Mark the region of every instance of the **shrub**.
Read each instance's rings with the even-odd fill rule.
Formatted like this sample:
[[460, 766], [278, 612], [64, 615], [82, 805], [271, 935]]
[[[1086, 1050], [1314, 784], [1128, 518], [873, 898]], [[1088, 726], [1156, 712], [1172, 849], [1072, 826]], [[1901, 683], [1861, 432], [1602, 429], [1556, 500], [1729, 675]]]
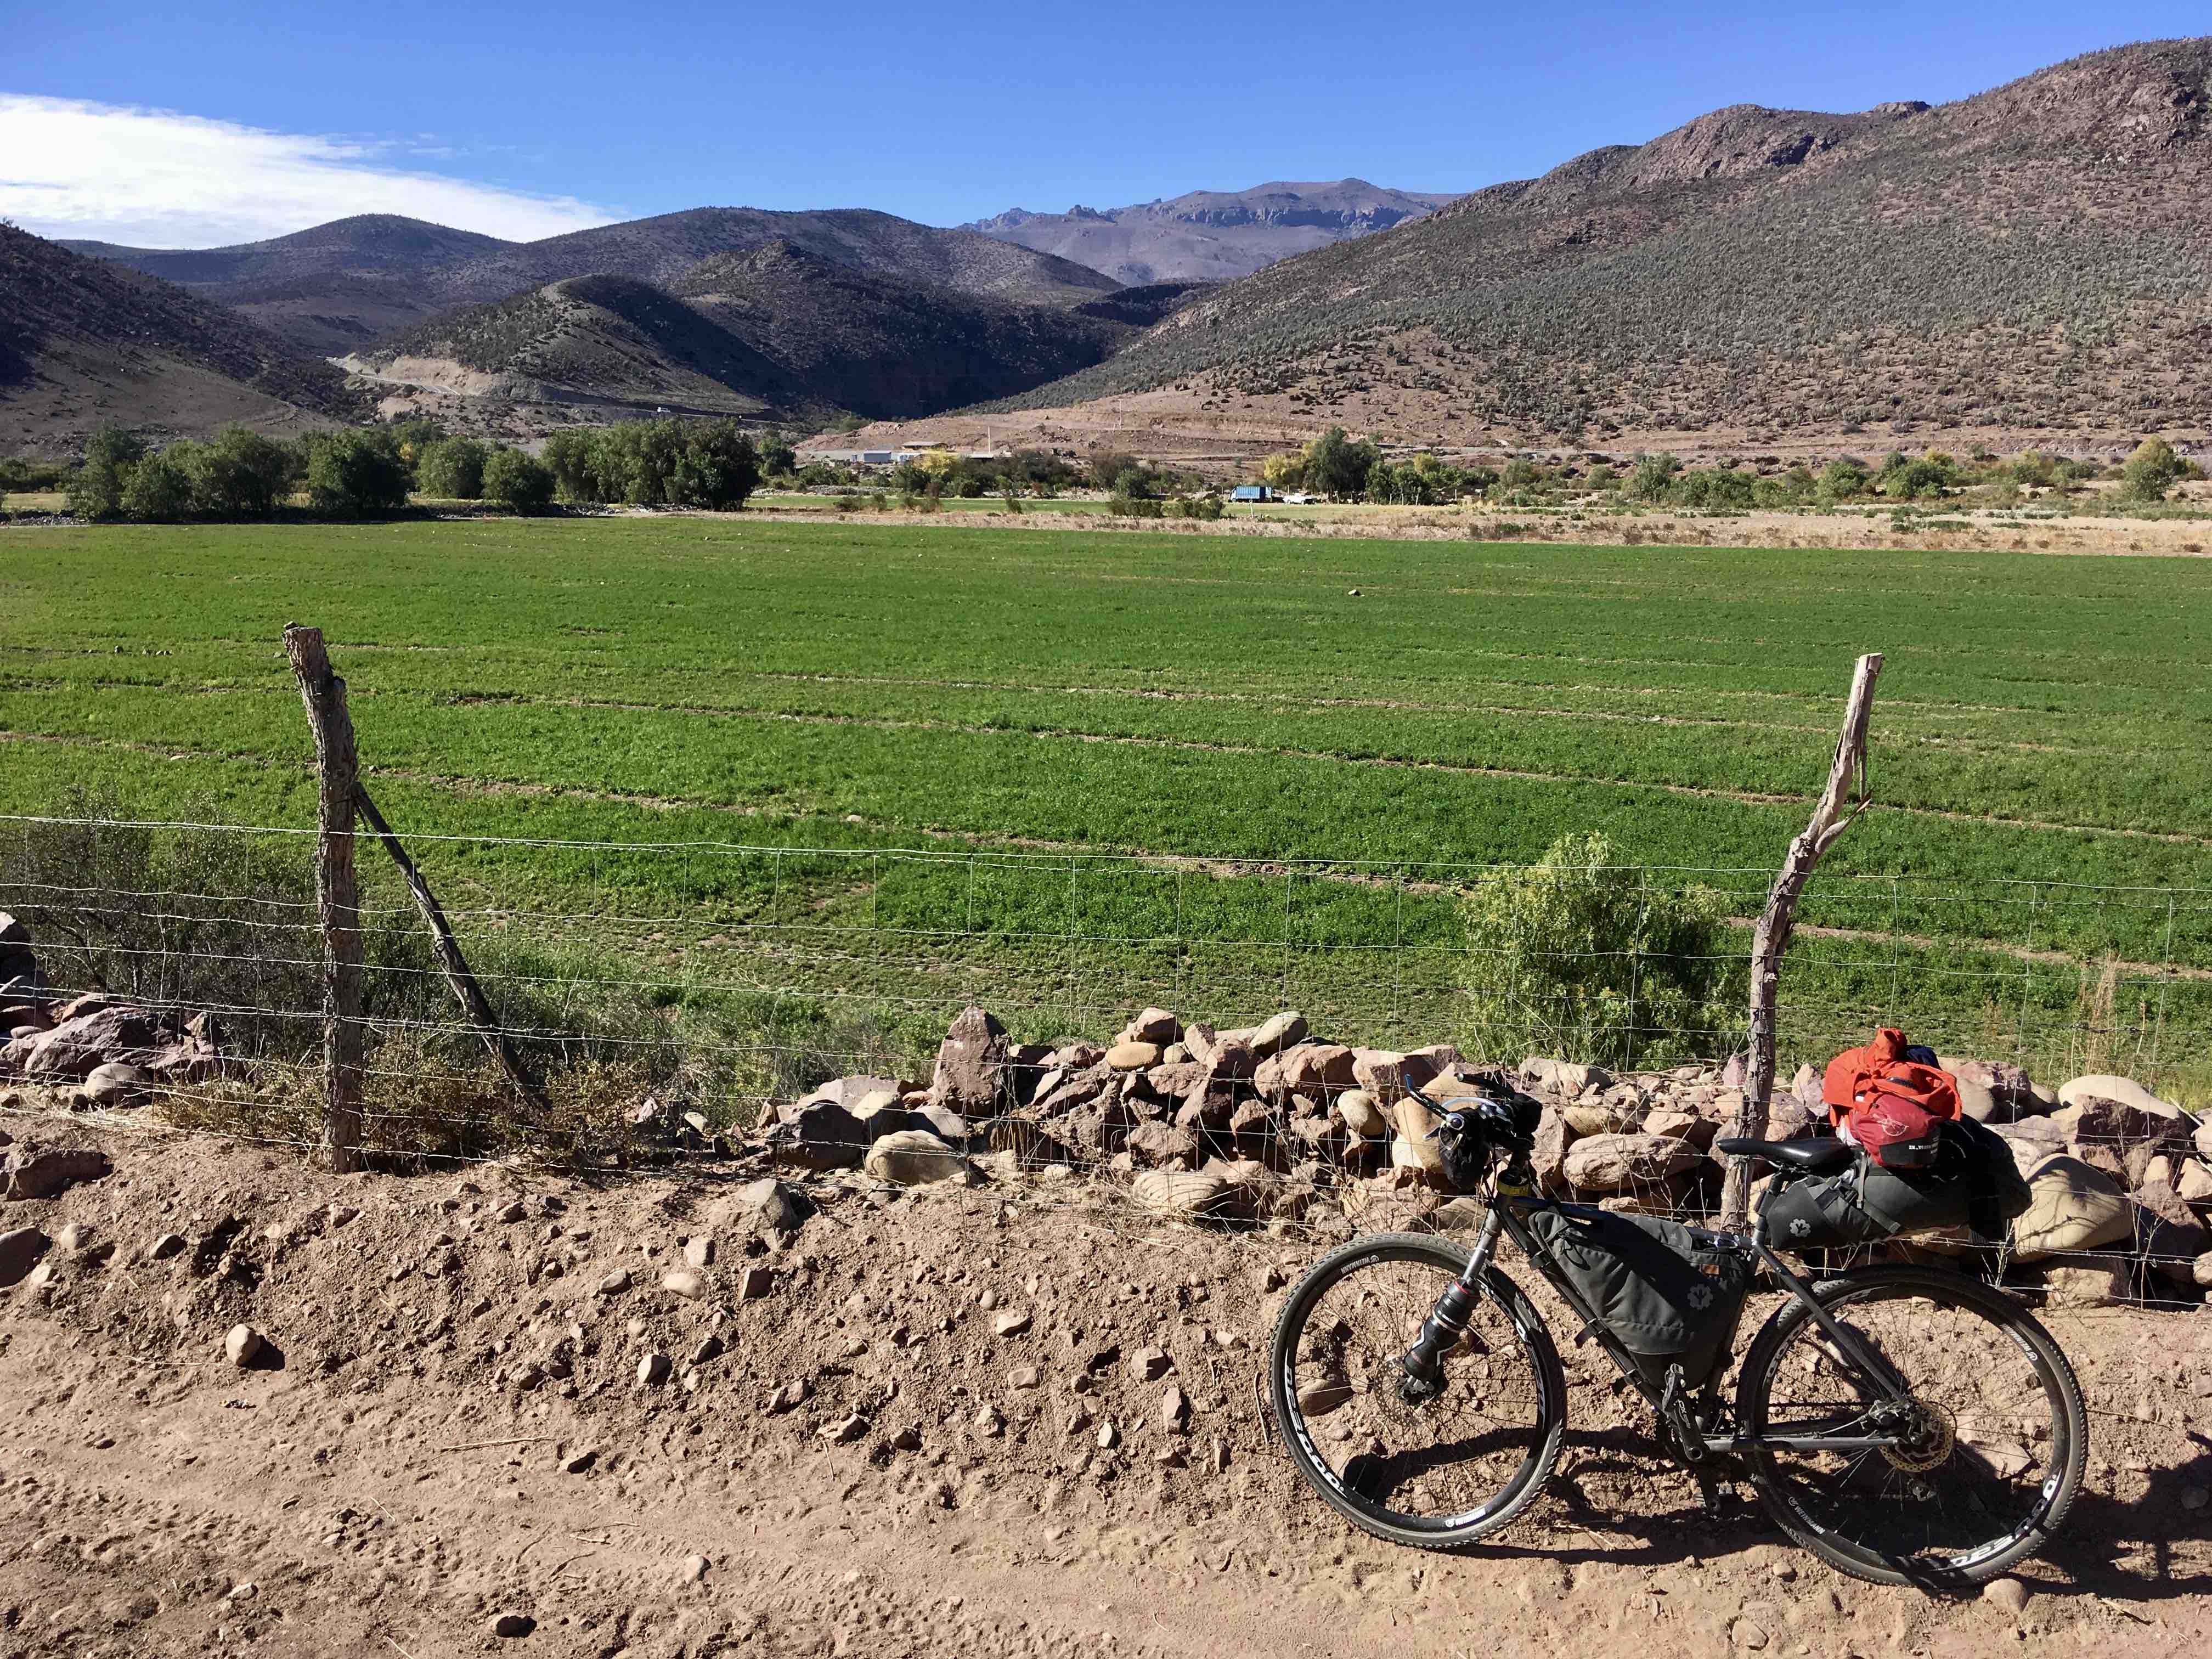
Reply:
[[2164, 439], [2148, 437], [2133, 451], [2123, 466], [2121, 496], [2128, 501], [2150, 502], [2163, 501], [2168, 489], [2179, 478], [2183, 466], [2174, 450]]
[[1562, 836], [1537, 865], [1485, 874], [1461, 902], [1467, 954], [1462, 975], [1474, 1050], [1486, 1056], [1510, 1058], [1530, 1053], [1629, 1066], [1720, 1054], [1731, 1048], [1742, 1023], [1746, 958], [1733, 947], [1721, 896], [1698, 886], [1674, 892], [1652, 887], [1638, 868], [1620, 865], [1611, 842], [1595, 833]]
[[1680, 463], [1670, 453], [1662, 453], [1639, 457], [1627, 480], [1626, 493], [1632, 499], [1646, 501], [1660, 501], [1668, 498]]
[[556, 484], [552, 472], [537, 459], [520, 449], [502, 447], [492, 450], [483, 463], [482, 497], [520, 513], [540, 512], [552, 501]]
[[548, 439], [542, 452], [542, 462], [554, 476], [558, 498], [570, 502], [604, 502], [614, 495], [604, 478], [601, 465], [601, 451], [593, 433], [573, 428], [558, 432]]
[[465, 438], [449, 438], [428, 444], [415, 463], [416, 488], [422, 494], [437, 498], [458, 500], [477, 500], [484, 496], [484, 472], [489, 453], [484, 444]]
[[1672, 492], [1674, 498], [1686, 507], [1706, 510], [1735, 510], [1747, 508], [1754, 504], [1755, 492], [1753, 477], [1731, 469], [1714, 468], [1684, 472], [1675, 482]]
[[1870, 477], [1865, 467], [1850, 459], [1840, 459], [1826, 464], [1818, 477], [1816, 497], [1823, 505], [1856, 498], [1865, 493]]

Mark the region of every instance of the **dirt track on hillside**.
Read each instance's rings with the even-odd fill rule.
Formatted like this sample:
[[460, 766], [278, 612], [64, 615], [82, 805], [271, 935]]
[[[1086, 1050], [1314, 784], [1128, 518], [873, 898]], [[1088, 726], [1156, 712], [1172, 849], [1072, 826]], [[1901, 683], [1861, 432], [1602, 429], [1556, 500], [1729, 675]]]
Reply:
[[[890, 1194], [817, 1189], [825, 1209], [785, 1246], [749, 1250], [727, 1165], [600, 1187], [491, 1169], [415, 1177], [325, 1176], [279, 1152], [130, 1132], [102, 1134], [115, 1173], [48, 1201], [5, 1204], [0, 1224], [55, 1236], [52, 1280], [0, 1295], [0, 1654], [540, 1655], [1509, 1655], [1526, 1652], [1978, 1654], [2020, 1644], [2139, 1655], [2202, 1650], [2212, 1635], [2212, 1522], [2182, 1495], [2212, 1478], [2212, 1314], [2051, 1313], [2093, 1400], [2092, 1474], [2062, 1549], [2028, 1567], [2026, 1613], [1856, 1583], [1790, 1547], [1742, 1501], [1708, 1518], [1688, 1482], [1656, 1459], [1608, 1380], [1569, 1350], [1575, 1425], [1553, 1492], [1497, 1546], [1465, 1558], [1419, 1557], [1352, 1534], [1303, 1490], [1270, 1443], [1254, 1388], [1280, 1273], [1316, 1253], [1297, 1239], [1143, 1227], [1121, 1210], [1048, 1188]], [[1161, 1422], [1161, 1382], [1136, 1380], [1127, 1358], [1160, 1346], [1194, 1411], [1186, 1436]], [[282, 1366], [234, 1369], [223, 1338], [241, 1320], [267, 1334]], [[662, 1287], [690, 1239], [715, 1241], [691, 1297]], [[535, 1620], [526, 1638], [494, 1637], [499, 1614]], [[1029, 1328], [1000, 1337], [994, 1310], [1030, 1314]], [[669, 1356], [665, 1381], [640, 1382], [641, 1358]], [[778, 1412], [770, 1396], [795, 1383], [807, 1397]], [[184, 1243], [158, 1261], [148, 1248], [170, 1231]], [[849, 1443], [823, 1433], [858, 1414]]]

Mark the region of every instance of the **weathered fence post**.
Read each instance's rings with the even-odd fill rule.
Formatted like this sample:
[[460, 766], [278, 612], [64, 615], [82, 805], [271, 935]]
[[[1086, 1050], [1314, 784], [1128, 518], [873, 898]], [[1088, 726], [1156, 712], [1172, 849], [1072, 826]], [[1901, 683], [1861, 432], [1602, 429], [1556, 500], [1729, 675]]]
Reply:
[[320, 629], [294, 624], [284, 629], [284, 646], [299, 684], [315, 742], [319, 781], [318, 905], [324, 944], [324, 1016], [327, 1100], [323, 1140], [331, 1167], [342, 1174], [361, 1168], [363, 957], [354, 857], [354, 826], [358, 769], [353, 729], [346, 702], [345, 682], [332, 672]]
[[[1749, 1050], [1741, 1109], [1731, 1133], [1739, 1139], [1763, 1137], [1775, 1078], [1779, 963], [1791, 936], [1798, 900], [1816, 864], [1869, 801], [1866, 749], [1874, 688], [1884, 660], [1880, 653], [1868, 653], [1856, 663], [1845, 715], [1826, 787], [1805, 830], [1793, 840], [1754, 931], [1751, 962]], [[1751, 1162], [1730, 1158], [1723, 1191], [1722, 1226], [1740, 1231], [1747, 1221]]]

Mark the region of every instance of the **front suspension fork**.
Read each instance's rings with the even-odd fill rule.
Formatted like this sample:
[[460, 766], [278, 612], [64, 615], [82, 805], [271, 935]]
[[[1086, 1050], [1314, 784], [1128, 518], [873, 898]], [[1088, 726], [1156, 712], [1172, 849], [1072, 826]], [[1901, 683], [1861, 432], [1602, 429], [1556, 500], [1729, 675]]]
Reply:
[[1503, 1226], [1501, 1212], [1494, 1203], [1487, 1212], [1478, 1240], [1460, 1274], [1446, 1285], [1399, 1363], [1406, 1376], [1430, 1391], [1441, 1388], [1442, 1356], [1461, 1340], [1481, 1294], [1480, 1279], [1494, 1255]]

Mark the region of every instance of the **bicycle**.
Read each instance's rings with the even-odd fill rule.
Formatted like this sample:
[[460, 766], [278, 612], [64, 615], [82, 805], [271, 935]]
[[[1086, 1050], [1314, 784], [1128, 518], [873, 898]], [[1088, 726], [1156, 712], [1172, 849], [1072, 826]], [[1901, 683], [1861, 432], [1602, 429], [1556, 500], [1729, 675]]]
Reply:
[[1537, 1496], [1553, 1471], [1565, 1427], [1567, 1385], [1553, 1335], [1534, 1303], [1494, 1261], [1509, 1237], [1582, 1321], [1575, 1342], [1594, 1340], [1655, 1412], [1663, 1449], [1697, 1477], [1710, 1505], [1722, 1468], [1747, 1475], [1774, 1521], [1796, 1542], [1844, 1572], [1872, 1582], [1956, 1589], [1995, 1577], [2044, 1547], [2061, 1525], [2083, 1478], [2087, 1425], [2079, 1385], [2059, 1346], [2020, 1302], [1966, 1275], [1912, 1267], [1875, 1266], [1808, 1279], [1765, 1240], [1765, 1211], [1785, 1184], [1845, 1168], [1857, 1151], [1839, 1140], [1719, 1140], [1720, 1154], [1764, 1159], [1776, 1172], [1748, 1236], [1687, 1228], [1699, 1252], [1734, 1258], [1746, 1285], [1759, 1269], [1789, 1297], [1755, 1334], [1739, 1369], [1732, 1406], [1722, 1399], [1742, 1301], [1731, 1312], [1707, 1376], [1630, 1352], [1567, 1273], [1530, 1218], [1548, 1209], [1571, 1221], [1612, 1213], [1538, 1195], [1532, 1164], [1536, 1103], [1459, 1100], [1449, 1109], [1416, 1089], [1484, 1212], [1472, 1249], [1433, 1234], [1383, 1233], [1353, 1241], [1322, 1259], [1289, 1293], [1270, 1345], [1271, 1392], [1277, 1425], [1301, 1474], [1337, 1511], [1370, 1534], [1399, 1545], [1457, 1551], [1507, 1525]]

